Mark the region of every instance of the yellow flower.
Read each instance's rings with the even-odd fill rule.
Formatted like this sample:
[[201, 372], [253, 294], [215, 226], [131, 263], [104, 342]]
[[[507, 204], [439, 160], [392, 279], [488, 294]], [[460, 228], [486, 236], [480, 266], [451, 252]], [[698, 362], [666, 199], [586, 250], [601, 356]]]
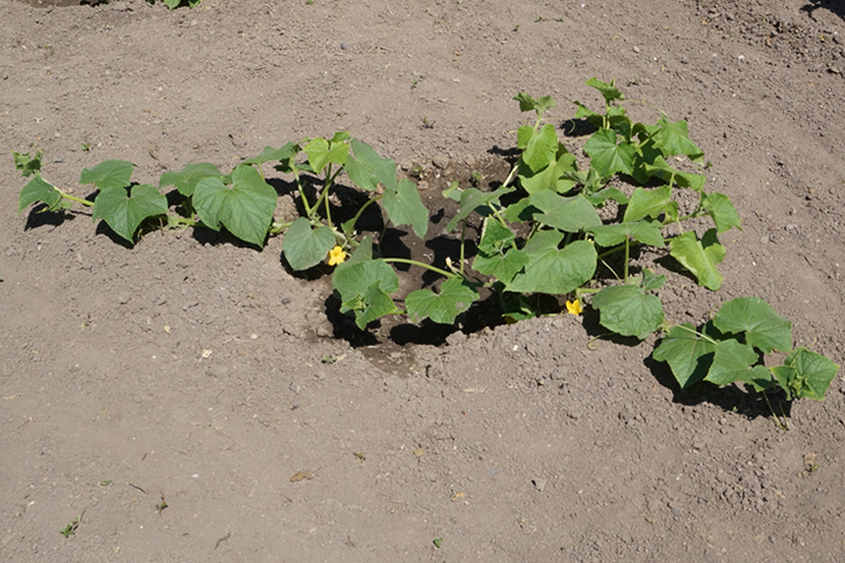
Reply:
[[565, 305], [568, 312], [573, 315], [580, 315], [583, 310], [579, 299], [576, 298], [574, 301], [566, 301]]
[[328, 254], [328, 266], [335, 266], [345, 261], [347, 255], [340, 246], [336, 246], [330, 250]]

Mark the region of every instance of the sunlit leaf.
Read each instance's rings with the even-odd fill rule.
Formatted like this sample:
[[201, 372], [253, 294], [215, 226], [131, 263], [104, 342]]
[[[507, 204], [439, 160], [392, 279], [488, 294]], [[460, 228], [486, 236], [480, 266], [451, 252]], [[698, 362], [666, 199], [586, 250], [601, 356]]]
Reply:
[[792, 322], [778, 314], [766, 301], [756, 297], [744, 297], [734, 299], [723, 304], [713, 320], [716, 327], [724, 333], [735, 333], [744, 332], [746, 343], [766, 353], [776, 350], [787, 351], [792, 347]]
[[109, 187], [101, 190], [95, 200], [95, 204], [93, 208], [93, 219], [103, 219], [119, 236], [134, 244], [134, 236], [140, 224], [144, 219], [166, 213], [168, 208], [166, 197], [159, 192], [156, 187], [147, 184], [133, 186], [130, 193], [123, 187]]
[[658, 297], [648, 294], [638, 286], [625, 285], [606, 287], [593, 296], [590, 305], [600, 311], [600, 323], [606, 328], [618, 334], [625, 336], [634, 336], [642, 340], [662, 326], [664, 318], [662, 303]]
[[397, 179], [395, 162], [391, 159], [384, 158], [368, 145], [360, 141], [353, 139], [349, 142], [353, 152], [346, 160], [345, 167], [350, 179], [358, 186], [367, 191], [373, 191], [381, 184], [388, 189], [396, 190]]
[[384, 193], [383, 204], [388, 216], [395, 226], [408, 224], [412, 226], [415, 234], [420, 238], [424, 238], [427, 231], [429, 219], [428, 211], [423, 203], [416, 185], [411, 180], [403, 179], [398, 182], [396, 190], [386, 189]]
[[434, 322], [442, 324], [452, 324], [457, 316], [469, 308], [478, 295], [476, 290], [460, 278], [450, 278], [442, 283], [439, 294], [427, 289], [417, 290], [408, 295], [405, 300], [405, 304], [412, 322], [417, 323], [426, 318], [430, 318]]
[[170, 185], [174, 185], [181, 194], [185, 196], [192, 196], [197, 185], [202, 179], [216, 177], [221, 178], [224, 176], [215, 165], [210, 163], [187, 164], [181, 171], [174, 171], [165, 173], [160, 177], [159, 188]]
[[19, 198], [19, 213], [32, 204], [39, 202], [44, 203], [47, 207], [49, 212], [61, 208], [62, 197], [60, 192], [51, 184], [47, 182], [36, 172], [35, 177], [26, 184], [20, 193]]
[[679, 263], [696, 277], [700, 285], [714, 291], [718, 290], [724, 277], [717, 271], [717, 265], [722, 261], [725, 255], [725, 248], [718, 242], [715, 229], [709, 229], [699, 241], [694, 232], [688, 231], [670, 240], [670, 253]]
[[837, 374], [839, 366], [824, 356], [808, 350], [803, 347], [799, 347], [790, 353], [782, 366], [773, 367], [772, 371], [779, 384], [787, 393], [787, 399], [808, 398], [823, 400], [828, 387]]
[[121, 188], [129, 186], [134, 167], [133, 163], [121, 160], [108, 160], [99, 163], [93, 169], [83, 169], [81, 175], [79, 183], [84, 184], [92, 183], [101, 190], [112, 187], [119, 187]]

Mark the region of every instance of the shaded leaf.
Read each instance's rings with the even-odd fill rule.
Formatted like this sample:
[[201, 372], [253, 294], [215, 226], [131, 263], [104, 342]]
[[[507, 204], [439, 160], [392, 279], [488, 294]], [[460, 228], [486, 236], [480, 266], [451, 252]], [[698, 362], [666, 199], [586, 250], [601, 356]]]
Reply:
[[606, 287], [593, 296], [590, 305], [600, 311], [600, 321], [603, 326], [616, 333], [625, 336], [634, 336], [642, 340], [662, 326], [664, 318], [664, 314], [661, 301], [658, 297], [646, 293], [638, 286], [624, 285]]
[[746, 343], [766, 353], [770, 353], [774, 350], [787, 351], [792, 348], [792, 325], [791, 321], [781, 316], [765, 301], [756, 297], [735, 298], [725, 303], [713, 319], [715, 326], [724, 333], [735, 333], [744, 332]]
[[463, 280], [459, 278], [450, 278], [442, 283], [439, 294], [427, 289], [420, 289], [409, 294], [404, 301], [412, 322], [417, 323], [428, 317], [436, 323], [445, 324], [452, 324], [457, 316], [468, 309], [478, 296], [477, 291]]
[[696, 277], [700, 285], [714, 291], [718, 290], [723, 279], [716, 267], [723, 259], [725, 255], [725, 248], [718, 242], [715, 229], [709, 229], [699, 242], [692, 230], [670, 240], [670, 255], [676, 259], [679, 263]]
[[419, 237], [424, 238], [427, 231], [429, 216], [428, 211], [422, 201], [416, 185], [410, 179], [403, 179], [398, 182], [396, 190], [386, 189], [384, 193], [383, 205], [391, 221], [396, 226], [408, 224], [412, 226], [415, 234]]
[[51, 184], [42, 179], [40, 174], [36, 172], [34, 178], [27, 183], [21, 191], [19, 197], [19, 213], [29, 206], [35, 203], [40, 202], [45, 204], [49, 211], [54, 211], [61, 207], [62, 197], [61, 193]]
[[[667, 362], [676, 380], [682, 389], [686, 389], [706, 376], [711, 366], [716, 344], [709, 339], [698, 334], [691, 323], [686, 323], [671, 328], [653, 352], [653, 358], [658, 361]], [[703, 335], [713, 337], [719, 333], [711, 323], [707, 323], [702, 329]]]
[[500, 187], [492, 192], [482, 192], [475, 188], [471, 188], [467, 189], [462, 192], [460, 205], [457, 213], [447, 225], [446, 230], [450, 232], [461, 221], [467, 218], [473, 212], [493, 202], [497, 202], [503, 195], [513, 192], [516, 189], [512, 187]]
[[174, 185], [181, 195], [188, 196], [192, 196], [198, 183], [203, 179], [215, 177], [221, 178], [224, 176], [215, 165], [210, 163], [187, 164], [181, 171], [174, 171], [165, 173], [160, 177], [159, 188], [170, 185]]
[[838, 371], [839, 366], [824, 356], [808, 350], [802, 346], [791, 352], [786, 359], [783, 366], [773, 367], [772, 371], [778, 383], [787, 393], [787, 399], [808, 398], [823, 400], [827, 389]]
[[358, 186], [367, 191], [374, 191], [380, 182], [385, 188], [395, 190], [397, 182], [395, 161], [381, 157], [376, 151], [366, 144], [353, 138], [349, 143], [354, 154], [347, 157], [345, 168], [351, 180]]
[[80, 184], [87, 184], [92, 183], [101, 190], [112, 187], [119, 187], [121, 188], [129, 186], [134, 167], [133, 163], [121, 160], [108, 160], [100, 163], [91, 169], [83, 169], [81, 173]]
[[284, 235], [283, 244], [284, 255], [292, 269], [298, 271], [310, 268], [318, 264], [327, 257], [328, 252], [336, 245], [336, 239], [331, 229], [322, 225], [314, 228], [306, 218], [300, 217], [293, 222]]
[[614, 224], [595, 226], [588, 228], [587, 231], [593, 234], [598, 245], [607, 248], [624, 243], [626, 238], [632, 239], [642, 243], [657, 247], [662, 247], [666, 245], [661, 233], [661, 224], [658, 222], [644, 221], [633, 221]]
[[208, 177], [201, 180], [196, 186], [193, 196], [193, 204], [202, 222], [211, 229], [219, 230], [221, 223], [232, 234], [242, 240], [263, 247], [273, 216], [278, 197], [276, 191], [264, 181], [259, 172], [251, 166], [239, 165], [231, 173], [231, 186], [227, 186], [223, 181], [229, 178]]
[[93, 219], [103, 219], [119, 236], [134, 244], [134, 236], [140, 224], [144, 219], [166, 213], [168, 208], [166, 197], [159, 192], [153, 185], [134, 185], [129, 195], [126, 188], [122, 186], [102, 189], [96, 198], [93, 210]]

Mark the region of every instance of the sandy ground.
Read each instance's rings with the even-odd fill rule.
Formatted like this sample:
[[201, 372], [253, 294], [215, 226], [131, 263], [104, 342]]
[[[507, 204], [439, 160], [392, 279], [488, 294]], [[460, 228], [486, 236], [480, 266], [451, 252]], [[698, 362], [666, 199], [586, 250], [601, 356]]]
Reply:
[[[843, 363], [843, 245], [845, 14], [841, 2], [790, 0], [615, 0], [576, 2], [479, 0], [396, 2], [208, 0], [192, 11], [134, 0], [91, 6], [0, 0], [0, 186], [0, 560], [17, 562], [404, 561], [466, 562], [633, 561], [845, 561], [845, 382], [838, 376], [823, 403], [807, 400], [790, 405], [790, 431], [779, 431], [761, 400], [736, 387], [679, 392], [665, 366], [650, 359], [655, 336], [640, 345], [602, 341], [589, 350], [591, 315], [550, 317], [452, 335], [440, 346], [390, 341], [363, 347], [326, 316], [328, 285], [291, 277], [280, 261], [281, 239], [272, 239], [261, 253], [208, 232], [154, 232], [129, 249], [83, 213], [45, 217], [16, 211], [23, 180], [14, 170], [11, 151], [46, 150], [44, 175], [58, 186], [75, 187], [81, 170], [107, 159], [131, 160], [142, 183], [192, 162], [210, 161], [225, 169], [271, 145], [346, 129], [410, 171], [417, 165], [430, 174], [430, 190], [483, 164], [492, 168], [516, 145], [515, 131], [524, 119], [512, 97], [519, 91], [556, 97], [560, 122], [574, 115], [573, 101], [599, 103], [586, 79], [618, 79], [635, 120], [683, 119], [711, 162], [707, 185], [732, 197], [744, 223], [725, 240], [724, 288], [717, 293], [681, 284], [662, 295], [670, 319], [698, 322], [723, 301], [748, 294], [762, 297], [794, 322], [795, 341]], [[81, 516], [74, 535], [59, 533]]]

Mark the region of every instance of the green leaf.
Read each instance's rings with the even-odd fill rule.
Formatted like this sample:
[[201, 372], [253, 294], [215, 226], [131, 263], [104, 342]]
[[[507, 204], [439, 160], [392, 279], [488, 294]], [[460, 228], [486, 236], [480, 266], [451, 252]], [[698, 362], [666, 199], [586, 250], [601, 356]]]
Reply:
[[578, 108], [575, 115], [575, 119], [585, 119], [597, 129], [601, 129], [604, 124], [604, 116], [601, 114], [591, 110], [578, 101], [573, 102]]
[[298, 149], [297, 143], [290, 142], [278, 149], [266, 145], [264, 149], [260, 154], [245, 160], [240, 164], [251, 165], [256, 165], [260, 166], [267, 162], [276, 161], [280, 161], [284, 163], [290, 159], [291, 155], [295, 152], [294, 149]]
[[766, 353], [770, 353], [774, 350], [786, 351], [791, 349], [792, 343], [792, 322], [778, 314], [766, 301], [756, 297], [735, 298], [725, 303], [713, 319], [715, 326], [724, 333], [735, 333], [744, 332], [746, 343]]
[[657, 177], [667, 183], [673, 182], [679, 186], [699, 191], [703, 188], [706, 180], [705, 176], [696, 174], [682, 172], [671, 167], [662, 156], [656, 156], [652, 164], [643, 163], [642, 168], [649, 177]]
[[351, 180], [358, 186], [367, 191], [374, 191], [380, 182], [385, 188], [395, 190], [397, 182], [395, 162], [391, 159], [382, 158], [377, 152], [363, 142], [354, 139], [350, 141], [354, 156], [349, 156], [345, 164], [345, 168]]
[[266, 183], [256, 169], [247, 165], [238, 165], [231, 174], [232, 185], [228, 187], [220, 177], [209, 177], [202, 179], [196, 186], [193, 197], [193, 204], [202, 222], [211, 229], [219, 230], [221, 223], [232, 234], [242, 240], [263, 247], [273, 216], [278, 197], [276, 190]]
[[399, 279], [392, 267], [382, 260], [370, 260], [372, 249], [370, 240], [364, 248], [360, 245], [351, 259], [337, 267], [332, 278], [332, 287], [340, 296], [342, 304], [340, 309], [341, 313], [354, 312], [356, 319], [356, 323], [362, 330], [372, 321], [385, 315], [400, 313], [389, 294], [397, 290], [399, 286]]
[[396, 190], [386, 189], [384, 193], [383, 206], [387, 212], [388, 216], [395, 226], [408, 224], [412, 226], [415, 234], [419, 237], [424, 238], [427, 231], [429, 216], [428, 211], [423, 203], [416, 185], [410, 179], [402, 179], [398, 184]]
[[595, 77], [593, 77], [586, 82], [586, 85], [596, 89], [601, 93], [608, 105], [615, 100], [625, 100], [624, 95], [615, 86], [615, 79], [608, 84], [599, 80]]
[[504, 226], [496, 219], [489, 217], [484, 220], [480, 239], [478, 245], [479, 250], [486, 253], [500, 252], [511, 246], [515, 239], [514, 233], [508, 228]]
[[772, 377], [768, 369], [764, 366], [757, 364], [759, 358], [757, 353], [749, 346], [731, 338], [717, 343], [715, 347], [713, 362], [705, 380], [718, 385], [727, 385], [739, 381], [751, 384], [757, 388], [765, 388], [767, 381], [771, 381]]
[[34, 157], [30, 158], [30, 153], [20, 153], [13, 150], [13, 157], [16, 170], [21, 172], [22, 176], [27, 177], [40, 171], [42, 163], [41, 159], [44, 153], [40, 150], [36, 150]]
[[636, 150], [631, 144], [624, 142], [617, 144], [617, 135], [615, 131], [603, 129], [593, 134], [584, 146], [584, 150], [591, 158], [591, 166], [597, 170], [605, 179], [618, 172], [622, 172], [629, 175], [633, 173], [633, 166]]
[[839, 366], [824, 356], [808, 350], [802, 346], [791, 352], [782, 366], [773, 367], [772, 371], [777, 381], [786, 392], [788, 400], [805, 397], [823, 401], [827, 389], [838, 371]]
[[555, 128], [552, 124], [546, 124], [540, 131], [532, 135], [523, 152], [521, 159], [534, 172], [547, 167], [553, 160], [558, 149], [559, 142]]
[[308, 156], [308, 161], [315, 173], [319, 174], [327, 164], [334, 163], [342, 165], [347, 161], [349, 150], [349, 146], [343, 142], [330, 142], [322, 138], [314, 138], [307, 144], [303, 150]]
[[703, 162], [704, 152], [689, 139], [687, 122], [684, 119], [674, 123], [670, 122], [664, 116], [658, 121], [659, 129], [652, 136], [656, 146], [662, 150], [665, 156], [670, 156], [679, 154], [683, 154], [689, 157], [694, 162]]
[[699, 242], [692, 230], [670, 240], [670, 255], [676, 259], [682, 266], [695, 275], [700, 285], [714, 291], [718, 290], [723, 279], [716, 267], [723, 259], [725, 255], [725, 249], [718, 241], [715, 229], [709, 229]]
[[535, 111], [539, 118], [547, 110], [556, 106], [556, 101], [550, 96], [546, 96], [536, 99], [529, 95], [521, 92], [512, 98], [520, 103], [520, 111], [524, 112], [529, 111]]
[[428, 289], [422, 289], [414, 291], [406, 297], [405, 302], [410, 319], [416, 324], [426, 318], [430, 318], [434, 322], [442, 324], [452, 324], [457, 316], [468, 309], [478, 296], [477, 291], [463, 280], [459, 278], [450, 278], [442, 283], [439, 295]]
[[647, 291], [660, 289], [664, 286], [667, 276], [654, 274], [650, 269], [644, 268], [642, 272], [642, 276], [639, 284], [642, 289]]
[[519, 167], [519, 174], [520, 184], [530, 195], [544, 190], [548, 190], [560, 193], [566, 193], [574, 187], [575, 181], [568, 176], [576, 170], [577, 164], [574, 156], [566, 151], [565, 147], [561, 144], [557, 153], [552, 159], [548, 166], [539, 171], [534, 172], [522, 162]]
[[286, 259], [293, 270], [298, 271], [308, 269], [318, 264], [327, 257], [328, 252], [336, 245], [336, 239], [331, 229], [323, 225], [313, 228], [308, 219], [301, 217], [294, 221], [284, 235], [283, 244], [283, 251]]
[[497, 252], [480, 252], [475, 258], [472, 265], [473, 269], [484, 275], [491, 276], [504, 283], [509, 283], [517, 273], [530, 263], [530, 259], [523, 251], [515, 249]]
[[132, 186], [129, 196], [126, 188], [122, 186], [113, 186], [102, 189], [96, 198], [93, 210], [93, 219], [103, 219], [119, 236], [134, 244], [134, 236], [141, 222], [147, 218], [167, 213], [168, 206], [166, 197], [159, 192], [155, 186], [145, 184]]
[[586, 241], [576, 241], [569, 244], [560, 251], [557, 247], [563, 235], [557, 231], [541, 231], [532, 238], [523, 250], [532, 261], [505, 286], [505, 290], [520, 293], [566, 294], [581, 286], [593, 277], [596, 268], [597, 256], [594, 246]]
[[215, 165], [210, 163], [187, 164], [181, 171], [169, 172], [163, 174], [160, 179], [159, 188], [170, 185], [174, 185], [180, 193], [185, 196], [192, 196], [198, 183], [203, 179], [215, 177], [221, 178], [224, 176]]
[[661, 233], [661, 224], [658, 222], [646, 221], [635, 221], [614, 224], [595, 226], [588, 228], [587, 231], [593, 234], [598, 245], [607, 248], [624, 243], [626, 238], [632, 239], [642, 243], [657, 247], [665, 247], [665, 242]]
[[446, 228], [447, 232], [451, 232], [459, 222], [467, 218], [473, 212], [494, 202], [498, 202], [499, 198], [506, 194], [513, 192], [516, 189], [512, 187], [501, 187], [492, 192], [482, 192], [475, 188], [469, 188], [463, 191], [461, 195], [461, 200], [457, 214], [449, 223]]
[[544, 213], [534, 215], [534, 220], [542, 224], [567, 232], [575, 233], [601, 224], [601, 220], [592, 204], [580, 194], [572, 197], [563, 197], [549, 190], [543, 190], [530, 196], [530, 203]]
[[[615, 187], [609, 187], [593, 192], [586, 191], [581, 193], [590, 203], [596, 207], [602, 207], [608, 199], [614, 201], [620, 205], [626, 205], [630, 202], [626, 195]], [[590, 170], [593, 171], [592, 167]]]
[[625, 336], [634, 336], [642, 340], [662, 326], [664, 318], [664, 314], [661, 301], [658, 297], [646, 293], [638, 286], [624, 285], [606, 287], [593, 296], [590, 305], [600, 310], [600, 322], [606, 328], [618, 334]]
[[703, 203], [703, 208], [712, 218], [720, 234], [729, 230], [734, 227], [742, 230], [741, 225], [741, 221], [732, 202], [727, 195], [716, 192], [705, 195]]
[[657, 218], [664, 213], [674, 217], [677, 213], [677, 203], [671, 201], [672, 192], [671, 187], [667, 185], [656, 189], [648, 190], [640, 187], [636, 188], [631, 196], [623, 218], [623, 222], [633, 222], [648, 217]]
[[62, 197], [61, 192], [52, 185], [44, 180], [37, 171], [34, 178], [26, 184], [20, 193], [19, 200], [19, 213], [29, 206], [37, 202], [41, 202], [45, 204], [49, 211], [54, 211], [61, 207]]
[[701, 330], [703, 335], [698, 333], [690, 322], [671, 328], [654, 351], [652, 357], [656, 360], [668, 363], [675, 378], [683, 390], [703, 379], [711, 367], [716, 344], [711, 340], [722, 338], [710, 321]]
[[134, 164], [130, 162], [121, 160], [108, 160], [100, 163], [91, 169], [83, 169], [81, 173], [80, 184], [88, 184], [92, 183], [101, 190], [104, 190], [111, 187], [119, 187], [121, 188], [129, 186], [131, 177], [133, 172]]

